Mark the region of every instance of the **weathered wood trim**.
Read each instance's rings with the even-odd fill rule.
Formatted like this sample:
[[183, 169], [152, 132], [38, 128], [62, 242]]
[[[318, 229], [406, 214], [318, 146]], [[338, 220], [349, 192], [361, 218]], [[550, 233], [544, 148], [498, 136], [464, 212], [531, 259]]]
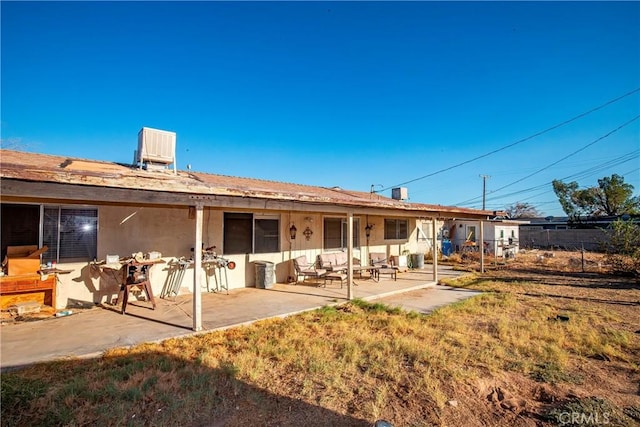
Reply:
[[93, 205], [147, 206], [162, 207], [181, 207], [201, 204], [205, 207], [224, 209], [244, 209], [254, 211], [285, 211], [311, 213], [329, 213], [347, 216], [349, 211], [358, 216], [366, 214], [385, 217], [399, 217], [410, 218], [421, 217], [443, 219], [487, 219], [487, 215], [457, 212], [455, 208], [449, 210], [445, 207], [440, 211], [411, 208], [391, 207], [387, 208], [381, 207], [356, 206], [329, 202], [293, 200], [281, 200], [253, 197], [210, 195], [200, 195], [167, 191], [156, 191], [122, 188], [90, 186], [19, 180], [3, 178], [0, 182], [0, 189], [3, 201], [62, 204], [79, 203]]

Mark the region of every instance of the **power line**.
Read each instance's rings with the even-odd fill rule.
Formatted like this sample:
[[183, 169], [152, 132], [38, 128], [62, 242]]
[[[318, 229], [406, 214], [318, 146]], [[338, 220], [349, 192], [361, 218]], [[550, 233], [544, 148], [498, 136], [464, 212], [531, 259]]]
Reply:
[[[617, 166], [636, 159], [640, 156], [640, 150], [636, 150], [634, 151], [600, 164], [594, 166], [588, 169], [560, 178], [560, 181], [565, 181], [571, 179], [575, 180], [585, 178], [593, 175], [601, 171], [614, 166]], [[485, 200], [489, 201], [493, 201], [534, 191], [540, 190], [552, 184], [552, 182], [545, 182], [547, 183], [501, 195], [490, 196]], [[480, 197], [474, 197], [458, 204], [459, 205], [465, 205], [479, 201]], [[544, 192], [530, 197], [534, 197], [552, 191], [550, 190], [545, 190]], [[635, 171], [630, 171], [622, 175], [629, 175]], [[490, 192], [493, 193], [498, 190]]]
[[518, 183], [523, 181], [551, 167], [584, 150], [598, 142], [608, 137], [619, 130], [627, 126], [640, 118], [640, 115], [638, 115], [633, 118], [607, 133], [608, 134], [603, 135], [590, 143], [575, 151], [544, 167], [524, 177], [510, 183], [493, 191], [493, 192], [497, 192]]
[[563, 126], [614, 103], [628, 96], [640, 91], [640, 87], [635, 89], [596, 107], [562, 122], [505, 146], [476, 157], [423, 176], [388, 187], [382, 189], [375, 192], [382, 192], [392, 188], [408, 184], [448, 171], [473, 162], [480, 159], [484, 158], [512, 147], [544, 134]]
[[[492, 198], [488, 198], [487, 201], [493, 201], [520, 194], [542, 189], [544, 187], [550, 186], [553, 182], [550, 182], [534, 187], [527, 189], [521, 190], [516, 192], [501, 196], [497, 196]], [[555, 192], [551, 189], [548, 189], [537, 193], [533, 195], [528, 196], [529, 199], [533, 199], [540, 196], [550, 193]], [[539, 201], [535, 202], [536, 205], [553, 203], [557, 203], [559, 200], [554, 200], [552, 201], [544, 201], [546, 202]], [[636, 168], [621, 175], [622, 176], [627, 176], [639, 170], [640, 168]], [[504, 204], [493, 203], [488, 206], [500, 207], [504, 207]], [[637, 153], [634, 158], [628, 159], [621, 163], [625, 163], [638, 157]], [[569, 179], [573, 176], [569, 176], [559, 180], [563, 181]], [[468, 203], [478, 201], [478, 197], [475, 198]], [[468, 207], [476, 207], [472, 205]], [[588, 188], [587, 186], [582, 188]]]
[[598, 138], [592, 142], [577, 150], [544, 167], [518, 180], [512, 182], [504, 186], [493, 191], [497, 192], [523, 181], [567, 159], [567, 158], [571, 157], [593, 145], [598, 142], [608, 137], [619, 130], [627, 126], [640, 118], [640, 115], [638, 115], [618, 127], [617, 128]]

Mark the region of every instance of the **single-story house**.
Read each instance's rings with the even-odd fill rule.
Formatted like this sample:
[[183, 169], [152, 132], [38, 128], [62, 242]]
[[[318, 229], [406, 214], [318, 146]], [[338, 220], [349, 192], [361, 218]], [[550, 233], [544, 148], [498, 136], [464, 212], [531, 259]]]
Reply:
[[608, 216], [586, 217], [580, 217], [579, 220], [571, 220], [568, 216], [558, 217], [549, 216], [544, 218], [529, 218], [525, 223], [521, 224], [521, 230], [556, 230], [579, 229], [605, 229], [610, 228], [615, 221], [620, 220], [632, 221], [635, 223], [640, 223], [640, 215], [630, 215], [625, 215]]
[[[202, 248], [211, 248], [236, 266], [233, 270], [225, 269], [228, 289], [255, 286], [256, 262], [267, 261], [274, 264], [274, 281], [285, 284], [295, 276], [292, 259], [304, 255], [311, 261], [323, 252], [342, 251], [366, 265], [369, 252], [383, 252], [390, 256], [436, 249], [433, 240], [439, 234], [444, 220], [458, 217], [477, 222], [489, 220], [496, 212], [407, 202], [373, 193], [346, 190], [338, 187], [321, 187], [153, 167], [138, 163], [124, 164], [0, 149], [2, 260], [6, 255], [8, 247], [26, 245], [49, 248], [41, 257], [41, 264], [57, 263], [57, 268], [71, 273], [57, 275], [55, 306], [61, 309], [72, 301], [109, 302], [117, 296], [121, 280], [113, 273], [97, 267], [98, 263], [112, 256], [155, 253], [164, 263], [152, 266], [150, 276], [153, 292], [159, 296], [174, 277], [179, 259], [193, 259], [193, 263], [181, 279], [180, 293], [194, 292], [194, 313], [203, 284], [215, 272], [206, 272], [202, 263]], [[350, 266], [348, 283], [350, 291], [352, 270]], [[193, 329], [199, 329], [197, 314]]]

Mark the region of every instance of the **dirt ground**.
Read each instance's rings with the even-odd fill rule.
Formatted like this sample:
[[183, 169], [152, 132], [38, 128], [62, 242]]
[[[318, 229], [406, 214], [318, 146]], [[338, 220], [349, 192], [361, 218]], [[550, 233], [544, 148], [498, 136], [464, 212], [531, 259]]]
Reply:
[[[574, 322], [577, 317], [592, 318], [601, 335], [603, 329], [621, 344], [626, 354], [605, 351], [594, 354], [579, 354], [568, 350], [562, 369], [554, 370], [553, 366], [534, 375], [521, 369], [492, 369], [476, 364], [464, 378], [447, 382], [440, 393], [447, 397], [444, 406], [434, 401], [424, 389], [412, 390], [411, 384], [390, 384], [379, 378], [363, 376], [356, 380], [342, 379], [347, 386], [368, 391], [367, 384], [356, 381], [376, 382], [378, 388], [387, 386], [394, 392], [387, 395], [383, 406], [394, 426], [541, 426], [640, 426], [640, 285], [637, 278], [611, 275], [601, 254], [573, 252], [522, 251], [515, 259], [496, 261], [487, 257], [485, 274], [473, 273], [469, 287], [489, 292], [509, 294], [525, 310], [540, 310], [551, 307], [558, 315], [552, 322]], [[212, 425], [229, 426], [260, 425], [339, 425], [370, 426], [371, 413], [365, 413], [363, 402], [371, 400], [371, 396], [354, 393], [344, 405], [323, 405], [324, 388], [319, 388], [316, 402], [304, 401], [295, 391], [304, 381], [297, 372], [275, 372], [268, 393], [236, 381], [220, 385], [216, 392], [229, 406], [228, 417], [217, 418], [215, 424], [207, 414], [202, 414], [202, 421], [190, 424], [196, 426]], [[476, 258], [466, 257], [456, 264], [456, 268], [472, 271], [480, 269]], [[466, 331], [472, 330], [485, 320], [474, 317]], [[460, 320], [464, 310], [463, 305], [456, 319]], [[480, 345], [470, 351], [483, 351]], [[511, 328], [518, 322], [507, 322]], [[549, 416], [555, 410], [555, 419]], [[254, 396], [254, 400], [241, 397]], [[546, 313], [542, 324], [546, 325]]]
[[[634, 341], [627, 348], [634, 348], [633, 353], [611, 358], [606, 354], [591, 356], [571, 354], [562, 370], [545, 370], [537, 377], [508, 369], [497, 371], [475, 367], [463, 383], [452, 381], [441, 390], [448, 400], [440, 409], [425, 393], [411, 393], [411, 400], [402, 394], [401, 384], [398, 393], [386, 401], [386, 412], [394, 427], [403, 426], [517, 426], [613, 426], [626, 427], [640, 425], [640, 287], [635, 278], [610, 275], [601, 253], [529, 251], [507, 261], [487, 259], [485, 273], [478, 276], [480, 280], [495, 279], [495, 284], [482, 290], [517, 294], [516, 299], [532, 310], [539, 305], [551, 306], [560, 313], [565, 313], [569, 323], [572, 316], [591, 314], [604, 317], [612, 334], [618, 334], [622, 331]], [[325, 418], [328, 414], [318, 415], [306, 408], [290, 407], [289, 412], [276, 420], [270, 408], [271, 402], [263, 402], [264, 408], [253, 408], [244, 414], [235, 413], [224, 425], [251, 425], [255, 420], [255, 413], [268, 412], [271, 420], [263, 425], [348, 425], [367, 426], [372, 424], [354, 420], [345, 423]], [[460, 259], [457, 268], [479, 271], [479, 264], [472, 258]], [[283, 391], [287, 389], [285, 379], [280, 379]], [[353, 409], [353, 413], [363, 415], [361, 410]]]
[[[440, 421], [449, 426], [466, 425], [542, 426], [551, 425], [580, 426], [585, 425], [616, 425], [623, 426], [640, 425], [640, 352], [626, 355], [631, 363], [622, 363], [606, 356], [586, 358], [572, 358], [569, 362], [575, 381], [544, 382], [513, 372], [489, 373], [484, 377], [452, 392], [462, 404], [446, 408]], [[640, 285], [637, 278], [611, 275], [602, 254], [590, 253], [534, 250], [521, 252], [516, 258], [503, 264], [490, 258], [485, 261], [485, 278], [495, 278], [501, 283], [527, 284], [521, 287], [509, 288], [508, 292], [515, 292], [526, 298], [550, 301], [562, 312], [568, 313], [567, 320], [576, 304], [596, 314], [605, 313], [610, 320], [613, 334], [616, 330], [627, 331], [638, 343], [640, 339]], [[462, 259], [460, 267], [479, 271], [477, 259]], [[559, 407], [554, 421], [544, 416], [552, 407]], [[561, 402], [574, 402], [574, 406], [562, 406]], [[492, 291], [507, 291], [496, 286]]]

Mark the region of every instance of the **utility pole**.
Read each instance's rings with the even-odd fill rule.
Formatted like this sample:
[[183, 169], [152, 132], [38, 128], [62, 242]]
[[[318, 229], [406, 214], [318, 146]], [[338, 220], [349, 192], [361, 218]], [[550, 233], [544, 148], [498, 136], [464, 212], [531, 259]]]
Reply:
[[483, 179], [483, 186], [482, 205], [482, 210], [485, 210], [486, 192], [486, 180], [491, 177], [490, 176], [480, 174], [482, 175], [478, 175]]

